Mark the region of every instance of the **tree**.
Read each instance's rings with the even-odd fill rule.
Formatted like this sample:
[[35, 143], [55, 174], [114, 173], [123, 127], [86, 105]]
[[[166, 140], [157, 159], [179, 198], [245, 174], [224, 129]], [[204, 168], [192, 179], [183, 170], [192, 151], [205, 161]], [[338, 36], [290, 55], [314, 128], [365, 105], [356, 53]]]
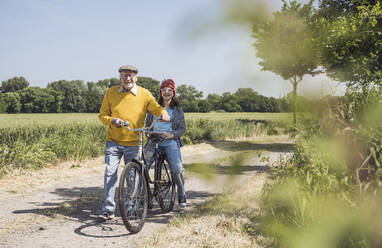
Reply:
[[204, 113], [210, 112], [212, 108], [212, 106], [208, 100], [207, 99], [203, 99], [198, 101], [198, 111]]
[[29, 86], [29, 82], [23, 77], [14, 77], [12, 78], [2, 82], [1, 91], [2, 93], [13, 92], [19, 91], [24, 89], [28, 87]]
[[62, 103], [62, 95], [56, 91], [51, 88], [29, 87], [19, 92], [20, 98], [21, 108], [21, 112], [26, 113], [55, 113], [60, 112], [60, 108]]
[[119, 85], [120, 84], [120, 80], [117, 78], [110, 78], [108, 79], [100, 80], [95, 84], [98, 86], [106, 89], [116, 85]]
[[199, 111], [198, 102], [203, 96], [203, 95], [202, 91], [197, 91], [195, 87], [190, 85], [191, 86], [188, 86], [184, 84], [183, 84], [177, 87], [177, 96], [180, 103], [185, 112], [197, 112]]
[[272, 103], [271, 103], [270, 99], [264, 96], [261, 95], [258, 97], [259, 101], [259, 112], [274, 112]]
[[5, 94], [0, 93], [0, 113], [6, 113], [7, 111], [8, 105], [6, 101], [6, 97]]
[[4, 93], [0, 94], [4, 97], [6, 104], [6, 112], [9, 113], [19, 113], [21, 109], [20, 97], [18, 93], [19, 92], [6, 92], [8, 93]]
[[137, 85], [141, 86], [149, 90], [154, 97], [155, 99], [159, 99], [160, 82], [157, 80], [153, 79], [149, 77], [138, 77]]
[[279, 99], [272, 97], [270, 97], [269, 100], [271, 107], [272, 105], [272, 111], [270, 112], [281, 112], [281, 101]]
[[358, 12], [358, 7], [364, 6], [370, 4], [374, 5], [378, 2], [375, 0], [366, 0], [368, 1], [362, 0], [320, 0], [319, 3], [319, 7], [318, 16], [325, 18], [327, 20], [333, 21], [337, 20], [337, 18], [351, 15], [357, 12]]
[[243, 111], [248, 112], [264, 112], [260, 105], [260, 95], [251, 88], [240, 88], [234, 93], [237, 97], [237, 102], [240, 106]]
[[87, 86], [88, 90], [86, 94], [85, 93], [85, 98], [86, 112], [96, 113], [99, 112], [106, 89], [98, 85], [88, 81]]
[[321, 40], [322, 54], [322, 64], [325, 68], [328, 76], [338, 81], [347, 82], [349, 86], [353, 86], [365, 90], [375, 85], [381, 85], [382, 77], [382, 21], [381, 17], [382, 13], [382, 7], [379, 1], [332, 0], [332, 1], [325, 0], [321, 2], [319, 9], [314, 17], [320, 21], [322, 33], [318, 35], [317, 39]]
[[54, 102], [51, 102], [50, 105], [50, 112], [54, 113], [58, 113], [62, 112], [61, 108], [62, 108], [63, 95], [59, 92], [54, 90], [55, 89], [47, 88], [43, 90], [45, 90], [47, 94], [54, 97]]
[[214, 94], [208, 94], [207, 99], [211, 105], [211, 109], [214, 110], [219, 110], [221, 107], [221, 96], [217, 95], [219, 94], [212, 93]]
[[317, 45], [312, 37], [312, 29], [309, 22], [313, 14], [313, 0], [310, 0], [309, 3], [303, 5], [294, 0], [288, 4], [284, 0], [282, 10], [274, 13], [274, 20], [255, 24], [253, 26], [253, 36], [256, 40], [254, 46], [256, 50], [256, 56], [262, 60], [259, 63], [263, 70], [273, 72], [280, 76], [285, 80], [289, 80], [293, 86], [294, 102], [294, 124], [296, 124], [296, 108], [297, 86], [302, 80], [303, 76], [309, 74], [313, 76], [321, 72], [317, 70], [319, 63], [319, 51]]
[[221, 106], [222, 109], [227, 112], [242, 112], [242, 108], [240, 106], [237, 101], [238, 99], [238, 97], [234, 94], [232, 94], [228, 92], [224, 92], [222, 95]]
[[62, 94], [63, 97], [62, 102], [62, 112], [82, 112], [86, 111], [86, 107], [85, 96], [87, 92], [87, 88], [82, 80], [77, 80], [71, 81], [62, 80], [50, 83], [47, 87], [53, 89], [58, 92]]

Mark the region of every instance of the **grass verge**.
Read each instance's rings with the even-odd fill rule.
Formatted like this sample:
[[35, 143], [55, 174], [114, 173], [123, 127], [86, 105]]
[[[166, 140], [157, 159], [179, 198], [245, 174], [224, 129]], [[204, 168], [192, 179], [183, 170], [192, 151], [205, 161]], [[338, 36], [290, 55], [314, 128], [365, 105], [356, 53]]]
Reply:
[[268, 242], [262, 235], [256, 232], [256, 225], [260, 212], [259, 199], [263, 185], [266, 179], [266, 173], [261, 173], [238, 185], [230, 191], [226, 193], [217, 195], [208, 200], [197, 207], [179, 215], [172, 220], [167, 228], [161, 230], [157, 233], [140, 241], [139, 247], [164, 247], [168, 248], [175, 247], [238, 247], [266, 247]]

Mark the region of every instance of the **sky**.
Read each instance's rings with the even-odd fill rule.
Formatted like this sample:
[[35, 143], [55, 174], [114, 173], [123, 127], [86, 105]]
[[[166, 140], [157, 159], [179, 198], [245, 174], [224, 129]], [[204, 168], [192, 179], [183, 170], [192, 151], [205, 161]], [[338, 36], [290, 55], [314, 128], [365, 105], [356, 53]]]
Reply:
[[[183, 84], [192, 85], [206, 96], [211, 93], [235, 92], [239, 88], [251, 88], [265, 96], [282, 97], [292, 90], [291, 84], [273, 73], [261, 71], [252, 45], [254, 41], [249, 27], [233, 25], [220, 20], [225, 8], [221, 0], [190, 0], [186, 1], [152, 0], [140, 1], [112, 0], [0, 0], [0, 82], [16, 76], [22, 76], [28, 80], [31, 86], [46, 87], [48, 83], [60, 80], [79, 80], [96, 82], [105, 78], [118, 77], [118, 69], [121, 65], [130, 64], [139, 68], [139, 75], [153, 78], [160, 81], [166, 78], [172, 78], [177, 85]], [[323, 75], [313, 77], [305, 76], [299, 88], [299, 94], [307, 95], [342, 94], [344, 87], [337, 82], [332, 81]], [[280, 8], [280, 1], [272, 0], [272, 8], [276, 9]]]

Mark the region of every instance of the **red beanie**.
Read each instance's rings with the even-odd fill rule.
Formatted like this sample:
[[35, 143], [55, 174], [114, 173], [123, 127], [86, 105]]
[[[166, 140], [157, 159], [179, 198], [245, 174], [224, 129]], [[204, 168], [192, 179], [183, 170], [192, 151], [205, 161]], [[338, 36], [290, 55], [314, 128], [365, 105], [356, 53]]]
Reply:
[[171, 79], [168, 79], [164, 80], [161, 84], [160, 89], [167, 87], [169, 87], [173, 89], [174, 91], [174, 96], [176, 93], [176, 87], [174, 81]]

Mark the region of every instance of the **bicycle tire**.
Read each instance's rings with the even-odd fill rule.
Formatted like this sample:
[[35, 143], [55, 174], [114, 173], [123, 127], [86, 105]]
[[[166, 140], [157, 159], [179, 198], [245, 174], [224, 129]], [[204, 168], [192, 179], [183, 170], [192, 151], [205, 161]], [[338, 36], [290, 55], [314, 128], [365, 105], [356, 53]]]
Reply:
[[148, 195], [145, 177], [144, 176], [140, 165], [134, 162], [129, 162], [125, 167], [120, 177], [119, 186], [119, 205], [122, 219], [125, 226], [127, 230], [131, 233], [138, 233], [143, 227], [145, 220], [147, 216], [148, 204]]
[[171, 177], [170, 168], [168, 162], [164, 158], [160, 158], [157, 165], [158, 167], [157, 173], [158, 173], [156, 182], [157, 186], [156, 185], [157, 191], [156, 198], [162, 210], [162, 212], [166, 213], [172, 210], [174, 206], [175, 198], [176, 195], [175, 184]]

